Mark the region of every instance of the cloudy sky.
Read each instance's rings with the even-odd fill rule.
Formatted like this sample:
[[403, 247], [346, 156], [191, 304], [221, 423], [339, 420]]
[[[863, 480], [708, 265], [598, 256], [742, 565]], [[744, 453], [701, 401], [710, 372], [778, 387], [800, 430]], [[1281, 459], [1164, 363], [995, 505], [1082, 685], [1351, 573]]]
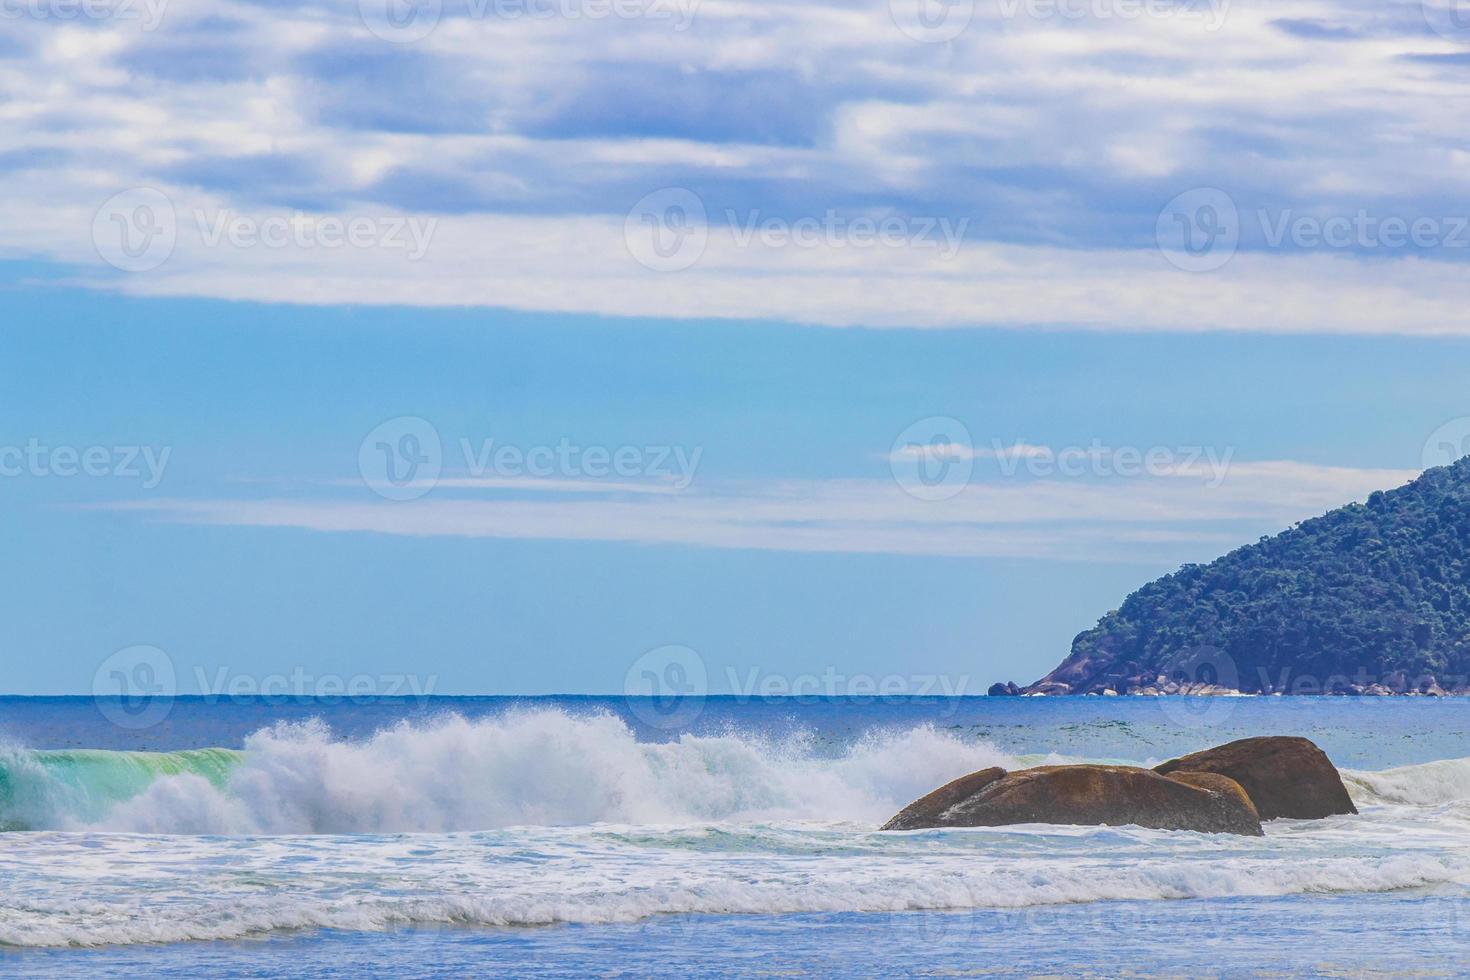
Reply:
[[1148, 578], [1406, 480], [1470, 447], [1470, 18], [1451, 4], [1101, 0], [751, 4], [718, 0], [362, 0], [301, 4], [168, 0], [11, 0], [0, 12], [0, 524], [12, 555], [3, 585], [5, 691], [88, 692], [108, 655], [139, 643], [167, 651], [183, 691], [218, 673], [433, 674], [443, 693], [619, 692], [643, 652], [676, 643], [698, 650], [716, 691], [736, 672], [859, 674], [1033, 680], [1063, 656], [1071, 637]]

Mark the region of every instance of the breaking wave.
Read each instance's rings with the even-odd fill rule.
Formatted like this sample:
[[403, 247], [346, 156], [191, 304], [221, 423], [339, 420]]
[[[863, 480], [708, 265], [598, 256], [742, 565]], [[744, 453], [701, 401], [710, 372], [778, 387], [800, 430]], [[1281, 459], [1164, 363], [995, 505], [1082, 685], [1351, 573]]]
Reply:
[[650, 824], [784, 819], [880, 822], [906, 803], [961, 773], [1016, 761], [986, 743], [965, 742], [927, 727], [862, 739], [835, 757], [825, 757], [803, 738], [780, 742], [739, 734], [683, 737], [671, 743], [639, 743], [624, 721], [610, 715], [574, 716], [555, 710], [537, 710], [474, 722], [453, 715], [428, 725], [400, 724], [361, 742], [341, 742], [320, 722], [276, 727], [251, 735], [241, 752], [218, 749], [165, 753], [83, 751], [55, 752], [0, 748], [0, 828], [36, 830], [86, 830], [168, 834], [279, 835], [473, 831], [525, 825], [562, 826], [605, 822]]

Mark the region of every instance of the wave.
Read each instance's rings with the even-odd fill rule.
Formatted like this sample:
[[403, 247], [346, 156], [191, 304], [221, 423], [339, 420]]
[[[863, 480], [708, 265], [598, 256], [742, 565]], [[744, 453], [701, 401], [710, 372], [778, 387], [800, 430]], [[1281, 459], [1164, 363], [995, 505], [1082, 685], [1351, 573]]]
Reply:
[[241, 760], [241, 754], [220, 748], [162, 753], [91, 750], [29, 751], [0, 744], [0, 831], [33, 829], [82, 824], [101, 818], [117, 805], [145, 791], [159, 779], [184, 776], [198, 778], [213, 786], [222, 787]]
[[561, 826], [604, 822], [650, 824], [697, 821], [816, 820], [880, 823], [900, 807], [958, 774], [997, 764], [1015, 768], [1017, 761], [986, 743], [966, 742], [928, 727], [864, 737], [836, 757], [823, 757], [805, 737], [781, 742], [746, 735], [686, 736], [670, 743], [639, 743], [624, 721], [610, 715], [575, 716], [544, 708], [476, 722], [452, 715], [427, 725], [400, 724], [361, 742], [341, 742], [320, 722], [277, 726], [251, 735], [241, 752], [216, 749], [158, 754], [131, 752], [50, 752], [0, 748], [0, 829], [85, 830], [164, 834], [274, 835], [476, 831], [523, 825]]
[[[549, 831], [507, 833], [508, 841], [475, 840], [484, 835], [433, 838], [406, 846], [390, 837], [358, 841], [344, 854], [332, 838], [298, 838], [278, 852], [256, 837], [245, 846], [217, 837], [178, 851], [185, 837], [88, 839], [93, 866], [133, 869], [143, 860], [164, 871], [146, 879], [111, 880], [100, 870], [79, 882], [49, 879], [0, 916], [0, 946], [81, 946], [233, 939], [283, 930], [322, 929], [375, 932], [422, 925], [525, 926], [633, 922], [658, 914], [763, 914], [1028, 908], [1101, 902], [1273, 897], [1463, 886], [1470, 878], [1470, 865], [1463, 856], [1420, 852], [1360, 854], [1350, 846], [1297, 854], [1255, 839], [1222, 850], [1196, 834], [1175, 849], [1160, 832], [1089, 829], [1039, 835], [1032, 849], [1022, 835], [964, 832], [921, 839], [859, 834], [844, 847], [809, 840], [799, 854], [786, 849], [790, 842], [753, 832], [743, 848], [726, 839], [707, 849], [671, 849], [657, 833], [620, 843], [581, 830], [562, 840]], [[55, 857], [37, 847], [31, 863], [53, 865]], [[49, 839], [50, 849], [70, 842]]]
[[1470, 758], [1442, 760], [1373, 772], [1342, 770], [1343, 780], [1355, 802], [1361, 805], [1389, 804], [1431, 806], [1470, 800]]
[[[0, 830], [84, 830], [158, 834], [287, 835], [478, 831], [517, 826], [816, 820], [871, 826], [955, 775], [995, 765], [1017, 768], [1039, 760], [1008, 756], [989, 743], [970, 741], [927, 727], [869, 734], [836, 754], [820, 752], [808, 736], [780, 740], [742, 733], [684, 737], [669, 743], [640, 743], [625, 722], [610, 714], [574, 715], [555, 709], [532, 709], [474, 722], [452, 714], [427, 724], [403, 723], [357, 743], [340, 740], [321, 722], [277, 726], [253, 734], [240, 752], [219, 748], [172, 752], [42, 751], [0, 745]], [[1374, 772], [1343, 770], [1344, 781], [1358, 804], [1432, 806], [1470, 800], [1470, 759], [1451, 759]]]

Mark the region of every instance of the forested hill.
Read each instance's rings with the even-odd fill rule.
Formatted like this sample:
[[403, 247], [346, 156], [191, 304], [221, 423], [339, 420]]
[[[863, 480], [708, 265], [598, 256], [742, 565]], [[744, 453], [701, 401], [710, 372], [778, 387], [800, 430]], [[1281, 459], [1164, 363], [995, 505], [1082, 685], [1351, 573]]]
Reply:
[[1188, 565], [1141, 588], [1073, 641], [1070, 657], [1024, 693], [1169, 693], [1201, 689], [1201, 684], [1253, 693], [1470, 693], [1470, 459], [1427, 471], [1412, 483], [1314, 518], [1204, 565]]

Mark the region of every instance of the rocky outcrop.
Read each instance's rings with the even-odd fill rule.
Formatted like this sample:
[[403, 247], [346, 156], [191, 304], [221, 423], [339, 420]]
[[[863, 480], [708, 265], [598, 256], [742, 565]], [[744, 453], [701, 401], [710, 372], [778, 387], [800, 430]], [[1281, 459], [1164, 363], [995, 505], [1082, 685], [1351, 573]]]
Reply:
[[995, 697], [1004, 696], [1016, 696], [1020, 694], [1020, 688], [1013, 682], [999, 682], [991, 685], [987, 692], [989, 696]]
[[1247, 793], [1262, 821], [1278, 818], [1316, 819], [1339, 814], [1353, 814], [1357, 811], [1336, 769], [1322, 750], [1309, 739], [1298, 737], [1270, 736], [1243, 739], [1166, 762], [1154, 769], [1161, 774], [1181, 778], [1188, 774], [1217, 774], [1233, 780]]
[[936, 827], [968, 827], [1034, 823], [1089, 825], [1136, 825], [1151, 828], [1260, 836], [1262, 832], [1258, 815], [1244, 789], [1226, 777], [1212, 773], [1188, 773], [1176, 778], [1138, 767], [1097, 765], [1043, 766], [1011, 773], [995, 767], [965, 776], [912, 803], [881, 828], [885, 830], [909, 830]]
[[1369, 696], [1470, 694], [1470, 460], [1469, 456], [1449, 466], [1429, 469], [1412, 482], [1299, 524], [1202, 565], [1187, 565], [1139, 588], [1072, 642], [1070, 654], [1050, 673], [1020, 691], [1024, 694], [1260, 694]]

